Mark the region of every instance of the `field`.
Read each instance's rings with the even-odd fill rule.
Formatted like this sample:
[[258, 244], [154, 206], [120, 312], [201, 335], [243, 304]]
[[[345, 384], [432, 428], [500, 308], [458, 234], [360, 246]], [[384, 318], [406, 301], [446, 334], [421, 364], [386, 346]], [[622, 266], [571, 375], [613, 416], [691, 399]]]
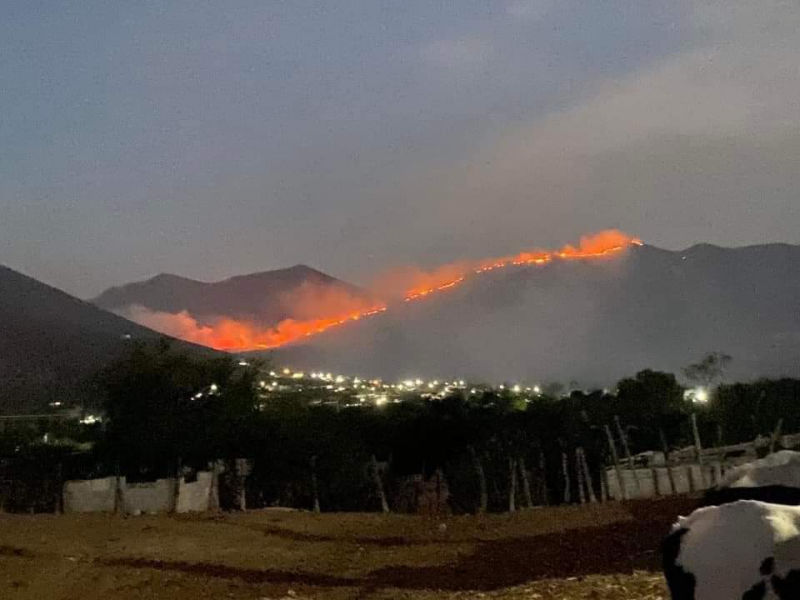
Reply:
[[451, 598], [532, 599], [654, 599], [667, 597], [658, 564], [657, 544], [675, 515], [689, 512], [692, 502], [684, 498], [580, 507], [575, 506], [526, 510], [510, 515], [466, 516], [437, 518], [400, 515], [358, 514], [320, 514], [274, 510], [222, 515], [116, 517], [108, 515], [0, 515], [0, 597], [12, 599], [95, 600], [106, 599], [192, 599], [411, 598], [427, 600]]

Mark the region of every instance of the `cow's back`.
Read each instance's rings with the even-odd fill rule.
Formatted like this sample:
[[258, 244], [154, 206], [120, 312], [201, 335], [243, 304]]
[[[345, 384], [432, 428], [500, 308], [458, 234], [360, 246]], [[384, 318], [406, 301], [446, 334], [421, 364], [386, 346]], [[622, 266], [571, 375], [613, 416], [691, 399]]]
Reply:
[[786, 564], [794, 561], [785, 551], [786, 544], [799, 543], [800, 508], [770, 504], [749, 500], [740, 500], [729, 504], [700, 508], [687, 517], [681, 517], [662, 545], [664, 572], [673, 600], [700, 600], [757, 599], [764, 598], [769, 588], [777, 550], [782, 555], [777, 570], [786, 575]]

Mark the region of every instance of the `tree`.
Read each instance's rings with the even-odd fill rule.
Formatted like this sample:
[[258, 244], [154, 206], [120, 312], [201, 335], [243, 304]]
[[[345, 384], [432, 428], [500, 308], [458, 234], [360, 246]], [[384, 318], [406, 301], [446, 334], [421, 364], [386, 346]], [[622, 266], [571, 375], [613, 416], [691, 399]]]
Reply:
[[637, 452], [660, 447], [661, 443], [659, 429], [663, 429], [670, 440], [674, 441], [679, 437], [681, 425], [689, 411], [689, 406], [683, 396], [683, 390], [673, 374], [646, 369], [640, 372], [633, 378], [627, 378], [618, 382], [615, 412], [626, 424], [633, 427], [632, 444]]
[[689, 381], [703, 386], [707, 388], [712, 386], [715, 381], [722, 380], [725, 370], [732, 360], [730, 355], [720, 352], [710, 352], [703, 357], [699, 362], [689, 365], [683, 369], [683, 373]]
[[724, 443], [737, 443], [751, 440], [758, 435], [768, 435], [773, 431], [779, 419], [783, 419], [783, 423], [785, 431], [797, 431], [800, 427], [800, 418], [796, 409], [800, 393], [800, 381], [795, 379], [772, 380], [762, 379], [748, 383], [737, 383], [719, 386], [710, 404], [711, 415], [717, 424], [721, 426], [724, 433]]
[[205, 461], [223, 457], [234, 458], [246, 438], [245, 429], [256, 410], [256, 367], [237, 367], [229, 357], [219, 358], [173, 351], [168, 341], [163, 340], [155, 345], [136, 344], [126, 356], [110, 365], [100, 377], [105, 393], [105, 410], [108, 423], [103, 450], [118, 462], [124, 473], [157, 476], [174, 473], [179, 460], [204, 466]]

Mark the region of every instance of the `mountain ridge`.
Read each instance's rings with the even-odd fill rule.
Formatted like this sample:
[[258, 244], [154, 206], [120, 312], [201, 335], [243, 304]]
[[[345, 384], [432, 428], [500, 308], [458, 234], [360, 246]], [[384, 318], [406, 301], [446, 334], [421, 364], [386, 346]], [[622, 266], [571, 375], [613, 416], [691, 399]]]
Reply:
[[761, 376], [800, 375], [800, 246], [780, 243], [727, 248], [699, 243], [679, 252], [646, 245], [633, 247], [613, 259], [558, 261], [543, 266], [515, 267], [473, 278], [451, 291], [350, 326], [324, 333], [301, 343], [274, 350], [271, 356], [279, 363], [302, 369], [324, 369], [389, 378], [460, 376], [494, 380], [577, 380], [589, 385], [605, 386], [644, 367], [676, 372], [709, 351], [726, 351], [734, 356], [730, 374], [747, 379]]
[[334, 292], [365, 300], [371, 299], [370, 294], [361, 288], [303, 264], [285, 268], [237, 275], [216, 281], [205, 282], [170, 274], [162, 274], [146, 280], [125, 284], [107, 289], [90, 302], [107, 310], [124, 313], [126, 307], [137, 306], [151, 311], [175, 314], [185, 310], [201, 324], [213, 324], [220, 316], [265, 326], [272, 326], [284, 319], [301, 317], [297, 308], [323, 294]]
[[[122, 353], [132, 340], [155, 340], [166, 336], [101, 309], [90, 303], [8, 267], [0, 265], [0, 382], [0, 412], [26, 412], [46, 409], [50, 402], [83, 402], [92, 396], [88, 389], [90, 377]], [[210, 349], [174, 339], [176, 347], [204, 353], [214, 353]]]

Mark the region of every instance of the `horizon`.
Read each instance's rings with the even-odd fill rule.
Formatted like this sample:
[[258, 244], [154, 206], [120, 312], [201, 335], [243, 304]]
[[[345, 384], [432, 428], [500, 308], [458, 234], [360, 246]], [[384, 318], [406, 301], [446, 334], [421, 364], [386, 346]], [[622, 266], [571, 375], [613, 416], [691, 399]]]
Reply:
[[[127, 281], [120, 281], [100, 290], [96, 295], [83, 297], [70, 293], [68, 289], [63, 288], [50, 281], [37, 278], [34, 274], [1, 262], [0, 265], [59, 290], [86, 302], [92, 302], [105, 293], [111, 290], [122, 288], [128, 285], [145, 283], [161, 277], [171, 277], [204, 284], [216, 284], [239, 278], [272, 273], [278, 271], [286, 271], [299, 268], [306, 268], [331, 277], [344, 283], [367, 289], [370, 284], [357, 281], [348, 280], [337, 274], [325, 270], [316, 265], [303, 263], [296, 263], [273, 268], [246, 272], [237, 272], [227, 275], [223, 274], [219, 279], [213, 279], [188, 277], [180, 273], [172, 272], [160, 272], [150, 275], [145, 275], [142, 279]], [[691, 243], [687, 246], [675, 248], [670, 248], [650, 243], [643, 239], [641, 246], [650, 247], [669, 252], [676, 253], [685, 252], [700, 246], [708, 246], [723, 249], [736, 249], [753, 247], [777, 245], [800, 246], [800, 242], [778, 241], [769, 241], [730, 245], [699, 241]], [[434, 271], [437, 265], [433, 265]]]
[[695, 241], [731, 246], [768, 242], [800, 243], [799, 170], [799, 78], [796, 69], [800, 7], [778, 2], [629, 2], [621, 0], [597, 6], [578, 1], [510, 0], [449, 5], [342, 2], [334, 6], [240, 4], [234, 7], [129, 5], [115, 8], [74, 3], [57, 10], [26, 2], [12, 2], [0, 27], [0, 77], [11, 83], [0, 98], [0, 253], [4, 264], [86, 299], [111, 286], [165, 272], [207, 281], [304, 262], [349, 281], [365, 281], [380, 268], [433, 265], [512, 252], [533, 240], [548, 248], [590, 231], [611, 227], [634, 232], [655, 246], [678, 250]]

